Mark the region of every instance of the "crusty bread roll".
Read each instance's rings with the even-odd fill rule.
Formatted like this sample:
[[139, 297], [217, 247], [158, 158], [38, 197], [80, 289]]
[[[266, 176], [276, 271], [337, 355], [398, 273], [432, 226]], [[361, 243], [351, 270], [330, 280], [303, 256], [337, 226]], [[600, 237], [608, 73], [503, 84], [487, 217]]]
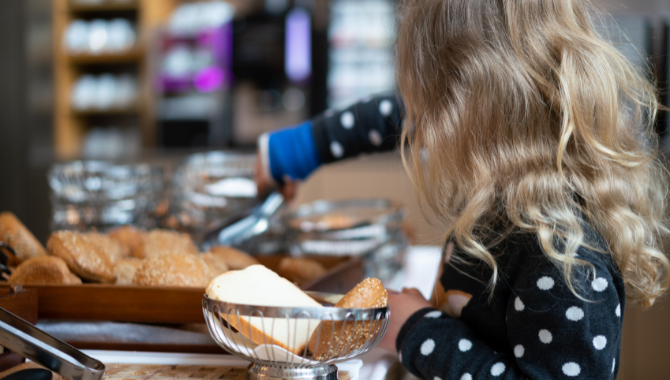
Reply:
[[146, 232], [138, 228], [128, 225], [117, 227], [108, 232], [109, 237], [117, 241], [121, 246], [124, 251], [124, 256], [131, 256], [138, 257], [142, 248], [146, 234]]
[[153, 230], [148, 232], [144, 238], [144, 244], [135, 253], [135, 257], [142, 258], [147, 258], [158, 255], [178, 253], [179, 254], [196, 254], [200, 252], [193, 242], [188, 234], [165, 230]]
[[204, 261], [197, 255], [187, 255], [179, 253], [168, 253], [151, 256], [144, 261], [137, 270], [134, 277], [133, 284], [141, 286], [171, 286], [206, 287], [211, 278], [211, 273]]
[[107, 283], [113, 283], [115, 279], [112, 264], [107, 256], [99, 251], [95, 245], [85, 238], [83, 234], [72, 231], [57, 231], [52, 234], [47, 243], [47, 250], [49, 254], [63, 259], [67, 264], [70, 270], [83, 279], [96, 282]]
[[137, 270], [143, 262], [143, 260], [137, 258], [131, 257], [121, 259], [117, 262], [114, 268], [116, 279], [115, 284], [118, 285], [127, 285], [125, 286], [133, 285], [133, 281]]
[[209, 252], [215, 255], [223, 258], [227, 265], [230, 270], [239, 270], [247, 268], [248, 266], [255, 265], [259, 264], [258, 260], [251, 256], [241, 251], [231, 247], [223, 246], [216, 246], [211, 248]]
[[[331, 322], [327, 321], [321, 322], [318, 329], [311, 335], [309, 342], [309, 349], [317, 360], [321, 360], [344, 356], [354, 350], [359, 349], [368, 341], [370, 337], [376, 334], [381, 326], [380, 322], [372, 320], [367, 322], [363, 321]], [[335, 307], [352, 309], [361, 308], [378, 308], [387, 306], [387, 293], [380, 280], [373, 278], [367, 278], [357, 285], [338, 302]]]
[[16, 217], [12, 212], [2, 212], [0, 215], [0, 240], [13, 248], [16, 254], [16, 258], [11, 258], [8, 264], [13, 266], [18, 264], [23, 261], [33, 257], [42, 256], [46, 255], [46, 250], [38, 240], [34, 236]]
[[65, 261], [60, 258], [52, 256], [40, 256], [28, 259], [19, 265], [12, 273], [9, 279], [9, 284], [49, 284], [58, 285], [81, 284], [81, 279], [72, 273], [69, 269]]
[[[321, 307], [321, 305], [287, 280], [261, 265], [253, 265], [243, 270], [235, 271], [230, 271], [219, 276], [211, 282], [207, 288], [206, 293], [209, 298], [231, 303], [265, 306], [284, 307]], [[232, 315], [222, 312], [221, 316], [233, 327], [256, 344], [274, 344], [302, 356], [310, 336], [318, 325], [319, 321], [305, 318], [297, 318], [292, 320], [243, 316]]]
[[203, 259], [206, 264], [211, 274], [209, 278], [211, 280], [220, 275], [228, 271], [229, 269], [226, 263], [224, 258], [220, 256], [210, 252], [203, 254], [199, 256]]
[[326, 271], [325, 267], [320, 263], [310, 259], [304, 258], [299, 258], [285, 257], [280, 261], [278, 271], [279, 275], [298, 285], [302, 285], [314, 279], [324, 275]]
[[125, 257], [123, 248], [120, 243], [107, 235], [95, 232], [88, 232], [83, 234], [85, 239], [94, 246], [99, 253], [107, 258], [109, 262], [113, 265], [118, 261]]

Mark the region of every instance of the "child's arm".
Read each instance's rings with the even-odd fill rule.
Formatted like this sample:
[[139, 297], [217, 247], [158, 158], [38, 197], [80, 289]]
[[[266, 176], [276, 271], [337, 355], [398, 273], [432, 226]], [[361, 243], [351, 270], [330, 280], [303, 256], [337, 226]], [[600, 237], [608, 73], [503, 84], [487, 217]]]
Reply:
[[259, 153], [262, 166], [261, 171], [267, 181], [274, 181], [281, 184], [286, 176], [295, 180], [304, 179], [321, 165], [366, 153], [391, 150], [395, 148], [402, 128], [402, 107], [395, 94], [359, 102], [348, 108], [340, 111], [329, 111], [301, 125], [262, 135], [259, 139]]
[[507, 321], [508, 349], [504, 352], [496, 352], [463, 322], [433, 309], [424, 309], [416, 313], [405, 323], [398, 336], [397, 345], [403, 365], [419, 377], [432, 380], [451, 379], [559, 379], [563, 378], [596, 379], [613, 379], [618, 371], [623, 304], [615, 285], [612, 271], [602, 259], [589, 260], [596, 254], [580, 248], [580, 257], [595, 263], [596, 278], [583, 275], [573, 283], [580, 293], [592, 302], [587, 302], [579, 299], [569, 290], [555, 267], [544, 258], [542, 264], [526, 265], [515, 283], [511, 284], [513, 296], [507, 302]]

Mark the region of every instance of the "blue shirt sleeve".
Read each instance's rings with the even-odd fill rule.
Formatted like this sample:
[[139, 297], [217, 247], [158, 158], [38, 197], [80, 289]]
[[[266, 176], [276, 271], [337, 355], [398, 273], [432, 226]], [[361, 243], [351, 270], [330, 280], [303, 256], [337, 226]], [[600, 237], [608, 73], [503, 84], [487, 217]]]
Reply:
[[322, 163], [318, 152], [312, 131], [312, 122], [308, 121], [300, 125], [275, 132], [269, 135], [268, 145], [269, 167], [272, 177], [279, 183], [283, 183], [284, 176], [288, 176], [294, 180], [307, 178], [311, 173], [319, 167]]
[[263, 155], [264, 174], [281, 184], [286, 175], [294, 179], [305, 179], [321, 165], [366, 153], [380, 152], [393, 150], [397, 145], [402, 128], [403, 112], [402, 101], [394, 94], [364, 100], [340, 111], [330, 110], [310, 121], [305, 122], [297, 126], [266, 134], [259, 141]]

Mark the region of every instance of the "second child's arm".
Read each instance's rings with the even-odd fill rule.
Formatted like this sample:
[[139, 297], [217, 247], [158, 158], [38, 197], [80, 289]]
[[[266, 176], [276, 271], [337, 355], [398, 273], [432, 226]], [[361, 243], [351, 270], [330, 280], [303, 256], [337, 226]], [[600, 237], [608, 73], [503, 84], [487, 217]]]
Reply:
[[340, 111], [327, 111], [314, 119], [297, 126], [262, 135], [259, 139], [259, 166], [257, 176], [258, 185], [275, 183], [281, 185], [287, 180], [301, 180], [306, 178], [321, 165], [367, 153], [393, 150], [397, 145], [402, 126], [402, 106], [395, 94], [387, 96], [377, 97], [362, 101]]

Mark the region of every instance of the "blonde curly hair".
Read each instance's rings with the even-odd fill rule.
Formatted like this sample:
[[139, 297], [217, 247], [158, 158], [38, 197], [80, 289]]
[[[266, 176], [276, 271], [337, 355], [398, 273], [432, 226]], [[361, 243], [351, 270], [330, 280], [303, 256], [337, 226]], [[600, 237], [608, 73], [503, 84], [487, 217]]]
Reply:
[[[417, 187], [422, 203], [431, 209], [445, 226], [445, 237], [454, 241], [463, 253], [460, 259], [475, 258], [483, 261], [494, 270], [489, 285], [494, 286], [499, 278], [498, 267], [489, 249], [513, 230], [535, 234], [544, 254], [561, 269], [568, 287], [579, 297], [573, 286], [574, 268], [590, 264], [574, 256], [580, 246], [598, 248], [582, 227], [589, 224], [601, 235], [607, 246], [599, 252], [613, 256], [622, 274], [629, 297], [648, 307], [668, 288], [670, 263], [662, 251], [662, 242], [670, 233], [666, 219], [668, 181], [653, 126], [659, 106], [655, 86], [622, 56], [594, 25], [600, 16], [586, 0], [409, 0], [400, 6], [400, 21], [397, 45], [398, 83], [406, 111], [402, 149], [403, 161]], [[506, 226], [502, 235], [498, 226]]]

